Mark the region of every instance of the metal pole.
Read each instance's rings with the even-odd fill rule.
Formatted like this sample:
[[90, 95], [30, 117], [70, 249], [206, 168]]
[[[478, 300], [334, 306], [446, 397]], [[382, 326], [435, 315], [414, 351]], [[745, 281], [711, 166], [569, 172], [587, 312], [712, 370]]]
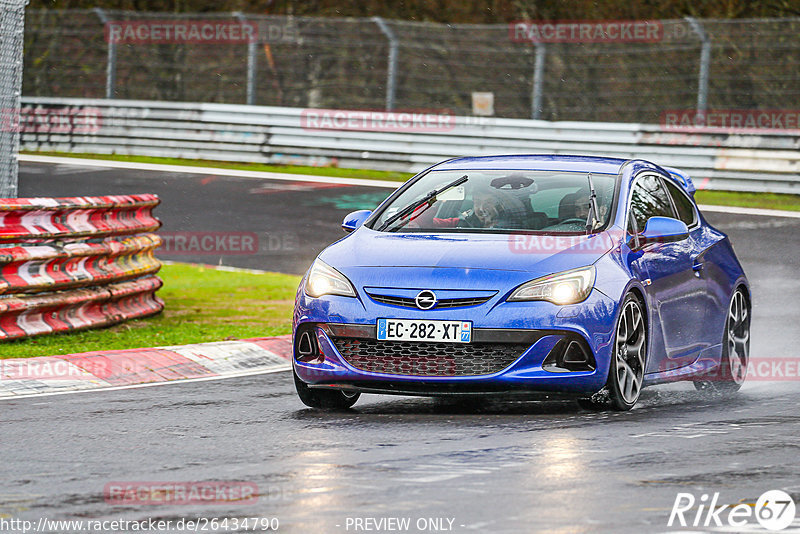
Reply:
[[542, 103], [544, 76], [544, 70], [546, 55], [545, 43], [537, 43], [536, 48], [534, 74], [532, 93], [531, 119], [540, 119], [542, 110]]
[[[253, 39], [248, 42], [247, 61], [246, 90], [246, 105], [255, 105], [256, 74], [257, 72], [257, 45], [258, 43], [256, 39]], [[247, 23], [246, 17], [240, 12], [236, 12], [235, 15], [240, 22]]]
[[389, 42], [388, 65], [387, 81], [386, 104], [385, 106], [387, 111], [394, 110], [396, 90], [396, 78], [398, 51], [398, 42], [394, 33], [382, 18], [378, 17], [372, 17], [372, 19], [378, 26]]
[[685, 17], [692, 28], [700, 37], [702, 44], [700, 60], [697, 105], [697, 110], [698, 114], [704, 113], [707, 109], [711, 45], [711, 40], [705, 31], [701, 23], [692, 17]]
[[2, 24], [0, 39], [0, 198], [16, 198], [18, 193], [18, 155], [21, 141], [20, 137], [25, 128], [20, 116], [23, 65], [24, 21], [26, 0], [18, 0], [14, 2], [0, 2], [0, 17]]
[[[105, 96], [108, 100], [114, 98], [116, 74], [117, 44], [113, 42], [109, 39], [108, 46], [107, 60], [106, 77], [106, 87]], [[94, 11], [98, 16], [104, 25], [108, 24], [109, 20], [102, 8], [94, 8]], [[110, 31], [106, 34], [110, 36]]]

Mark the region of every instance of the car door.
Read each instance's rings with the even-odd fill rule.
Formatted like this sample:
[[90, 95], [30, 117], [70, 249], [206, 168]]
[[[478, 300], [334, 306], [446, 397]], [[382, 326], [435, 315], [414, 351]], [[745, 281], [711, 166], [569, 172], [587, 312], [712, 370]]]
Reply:
[[714, 296], [719, 289], [715, 287], [716, 282], [713, 278], [713, 265], [708, 263], [706, 255], [711, 248], [719, 242], [719, 236], [715, 233], [704, 232], [698, 212], [694, 202], [681, 186], [670, 179], [663, 178], [663, 182], [673, 203], [678, 219], [684, 222], [689, 230], [690, 242], [692, 246], [691, 259], [693, 274], [702, 284], [702, 292], [698, 293], [693, 305], [704, 307], [705, 318], [702, 330], [702, 340], [697, 342], [705, 348], [719, 343], [722, 326], [715, 328], [712, 324], [712, 317], [727, 316], [727, 299], [720, 308], [720, 303]]
[[[701, 350], [706, 347], [704, 328], [707, 307], [705, 299], [705, 281], [694, 271], [694, 260], [698, 253], [696, 241], [690, 235], [687, 239], [666, 243], [637, 243], [642, 255], [640, 260], [648, 276], [643, 281], [646, 289], [650, 319], [651, 349], [646, 372], [655, 372], [678, 368], [693, 363]], [[646, 173], [636, 178], [631, 194], [629, 218], [639, 234], [643, 231], [650, 217], [657, 216], [677, 218], [675, 206], [660, 176], [652, 173]]]

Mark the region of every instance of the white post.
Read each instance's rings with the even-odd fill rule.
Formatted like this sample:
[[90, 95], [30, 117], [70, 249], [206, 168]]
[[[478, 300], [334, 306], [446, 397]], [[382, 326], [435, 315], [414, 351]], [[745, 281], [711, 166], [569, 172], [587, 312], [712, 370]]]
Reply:
[[395, 105], [396, 87], [397, 55], [398, 57], [398, 43], [395, 34], [382, 18], [373, 16], [372, 20], [376, 22], [383, 34], [386, 36], [389, 43], [387, 82], [386, 103], [385, 107], [387, 111], [393, 110]]

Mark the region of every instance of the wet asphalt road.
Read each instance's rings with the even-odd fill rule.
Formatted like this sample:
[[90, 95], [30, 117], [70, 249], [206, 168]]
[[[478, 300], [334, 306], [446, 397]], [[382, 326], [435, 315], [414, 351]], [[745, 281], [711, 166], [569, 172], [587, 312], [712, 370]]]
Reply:
[[[340, 227], [343, 216], [357, 209], [376, 207], [390, 193], [389, 189], [291, 181], [268, 181], [210, 175], [171, 173], [63, 165], [22, 163], [20, 171], [19, 196], [46, 196], [51, 197], [146, 193], [158, 193], [163, 203], [153, 212], [164, 224], [159, 231], [167, 240], [157, 253], [161, 259], [225, 265], [298, 274], [304, 273], [316, 255], [328, 244], [344, 235]], [[214, 237], [210, 246], [202, 247], [202, 236]], [[181, 236], [185, 239], [182, 246], [178, 241]], [[201, 238], [192, 244], [191, 237]]]
[[[120, 518], [277, 517], [284, 532], [366, 532], [353, 528], [353, 518], [410, 517], [413, 533], [418, 519], [445, 518], [452, 521], [452, 532], [673, 532], [667, 523], [677, 492], [720, 494], [718, 504], [753, 502], [767, 489], [785, 489], [800, 503], [800, 383], [797, 379], [774, 382], [752, 381], [731, 401], [704, 397], [686, 383], [645, 389], [639, 405], [629, 413], [596, 414], [566, 402], [493, 402], [478, 408], [463, 408], [426, 399], [364, 396], [350, 413], [334, 414], [306, 410], [295, 397], [289, 374], [281, 373], [217, 381], [5, 401], [0, 404], [0, 433], [4, 451], [0, 467], [0, 518]], [[345, 213], [388, 191], [354, 187], [273, 191], [291, 184], [187, 175], [138, 177], [140, 172], [22, 164], [20, 196], [158, 192], [165, 200], [158, 213], [168, 231], [250, 231], [271, 235], [282, 231], [297, 235], [297, 248], [261, 249], [257, 255], [222, 256], [222, 263], [300, 273], [324, 244], [341, 236], [338, 224]], [[754, 297], [752, 357], [797, 358], [800, 341], [800, 287], [795, 274], [800, 266], [800, 220], [708, 214], [708, 218], [730, 236], [752, 282]], [[257, 484], [262, 495], [253, 505], [116, 507], [103, 501], [103, 486], [120, 481], [199, 481], [240, 480]]]

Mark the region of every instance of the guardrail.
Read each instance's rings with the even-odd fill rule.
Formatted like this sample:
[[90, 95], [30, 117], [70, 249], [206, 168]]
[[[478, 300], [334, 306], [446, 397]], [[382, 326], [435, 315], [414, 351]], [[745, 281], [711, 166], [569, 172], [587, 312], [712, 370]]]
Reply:
[[156, 274], [161, 264], [154, 256], [154, 251], [161, 243], [161, 238], [153, 233], [161, 224], [152, 214], [152, 209], [160, 203], [158, 196], [150, 194], [96, 197], [0, 199], [0, 340], [11, 340], [43, 334], [106, 326], [160, 312], [165, 304], [154, 294], [163, 284]]
[[[624, 123], [560, 122], [482, 117], [433, 116], [433, 127], [406, 128], [400, 123], [403, 116], [384, 112], [307, 110], [288, 108], [217, 104], [26, 97], [22, 98], [21, 150], [133, 155], [279, 164], [325, 165], [416, 172], [433, 163], [453, 156], [510, 153], [565, 153], [647, 159], [662, 165], [680, 168], [690, 174], [699, 188], [767, 192], [800, 193], [800, 131], [743, 131], [716, 129], [673, 131], [657, 125]], [[310, 120], [322, 116], [329, 120]]]

